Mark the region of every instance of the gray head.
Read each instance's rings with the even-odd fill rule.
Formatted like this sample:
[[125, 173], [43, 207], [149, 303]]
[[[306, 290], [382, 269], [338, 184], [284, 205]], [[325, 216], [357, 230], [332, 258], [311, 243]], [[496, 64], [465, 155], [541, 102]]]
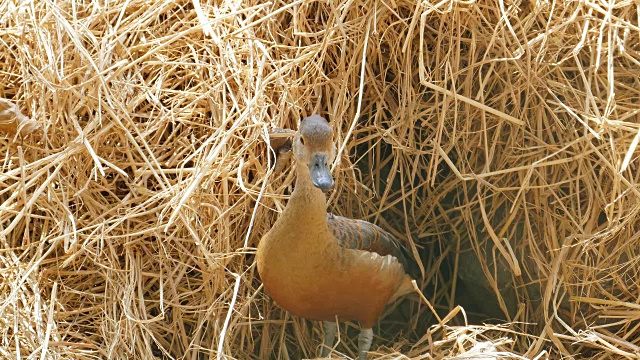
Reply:
[[333, 141], [333, 131], [326, 120], [318, 115], [312, 115], [301, 121], [299, 130], [296, 134], [293, 144], [293, 154], [298, 162], [308, 167], [313, 185], [325, 192], [331, 190], [335, 184], [329, 167], [335, 158], [335, 145]]

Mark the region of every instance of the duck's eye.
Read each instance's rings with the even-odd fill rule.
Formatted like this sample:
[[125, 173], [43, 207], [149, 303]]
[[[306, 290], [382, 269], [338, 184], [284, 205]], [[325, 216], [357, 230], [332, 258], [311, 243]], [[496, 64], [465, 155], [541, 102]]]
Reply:
[[302, 137], [300, 137], [300, 142], [304, 147], [305, 143], [304, 138]]

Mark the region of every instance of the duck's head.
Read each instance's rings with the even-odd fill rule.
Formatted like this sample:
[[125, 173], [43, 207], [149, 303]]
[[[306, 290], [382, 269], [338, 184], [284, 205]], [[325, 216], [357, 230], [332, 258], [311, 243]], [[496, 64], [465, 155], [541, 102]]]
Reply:
[[333, 131], [326, 120], [318, 115], [312, 115], [301, 121], [299, 129], [295, 136], [293, 143], [293, 154], [297, 162], [308, 167], [312, 183], [316, 187], [325, 192], [331, 190], [335, 184], [329, 168], [335, 157], [335, 145], [333, 141]]

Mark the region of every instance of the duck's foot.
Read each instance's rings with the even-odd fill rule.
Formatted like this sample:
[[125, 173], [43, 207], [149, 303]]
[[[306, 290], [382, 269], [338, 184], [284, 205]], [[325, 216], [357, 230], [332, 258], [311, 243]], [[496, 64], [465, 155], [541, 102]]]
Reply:
[[337, 329], [337, 323], [335, 322], [323, 321], [324, 337], [323, 345], [321, 351], [321, 358], [327, 358], [334, 345], [334, 342]]
[[370, 349], [372, 343], [373, 337], [373, 332], [371, 328], [366, 329], [362, 329], [359, 335], [358, 340], [359, 351], [358, 360], [366, 360], [367, 356], [367, 353]]

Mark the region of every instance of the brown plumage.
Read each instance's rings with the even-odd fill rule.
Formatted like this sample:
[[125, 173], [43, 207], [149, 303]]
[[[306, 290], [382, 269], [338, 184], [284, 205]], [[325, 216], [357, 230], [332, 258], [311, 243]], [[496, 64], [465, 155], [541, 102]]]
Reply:
[[341, 243], [342, 247], [352, 249], [363, 250], [376, 253], [380, 255], [391, 255], [397, 259], [402, 265], [406, 273], [417, 278], [419, 275], [419, 270], [409, 250], [392, 235], [374, 224], [368, 222], [363, 220], [351, 219], [331, 214], [327, 214], [327, 224], [336, 239]]
[[373, 324], [389, 302], [412, 290], [411, 278], [408, 274], [415, 265], [409, 251], [391, 235], [373, 224], [360, 220], [354, 220], [328, 214], [325, 193], [335, 184], [328, 168], [336, 155], [332, 129], [322, 117], [315, 115], [302, 121], [293, 141], [293, 155], [296, 161], [297, 178], [295, 188], [285, 209], [271, 229], [260, 241], [257, 253], [257, 266], [266, 292], [282, 307], [295, 315], [308, 319], [325, 321], [325, 341], [324, 356], [333, 344], [336, 317], [341, 321], [357, 320], [363, 328], [359, 340], [359, 358], [364, 360], [371, 344]]

